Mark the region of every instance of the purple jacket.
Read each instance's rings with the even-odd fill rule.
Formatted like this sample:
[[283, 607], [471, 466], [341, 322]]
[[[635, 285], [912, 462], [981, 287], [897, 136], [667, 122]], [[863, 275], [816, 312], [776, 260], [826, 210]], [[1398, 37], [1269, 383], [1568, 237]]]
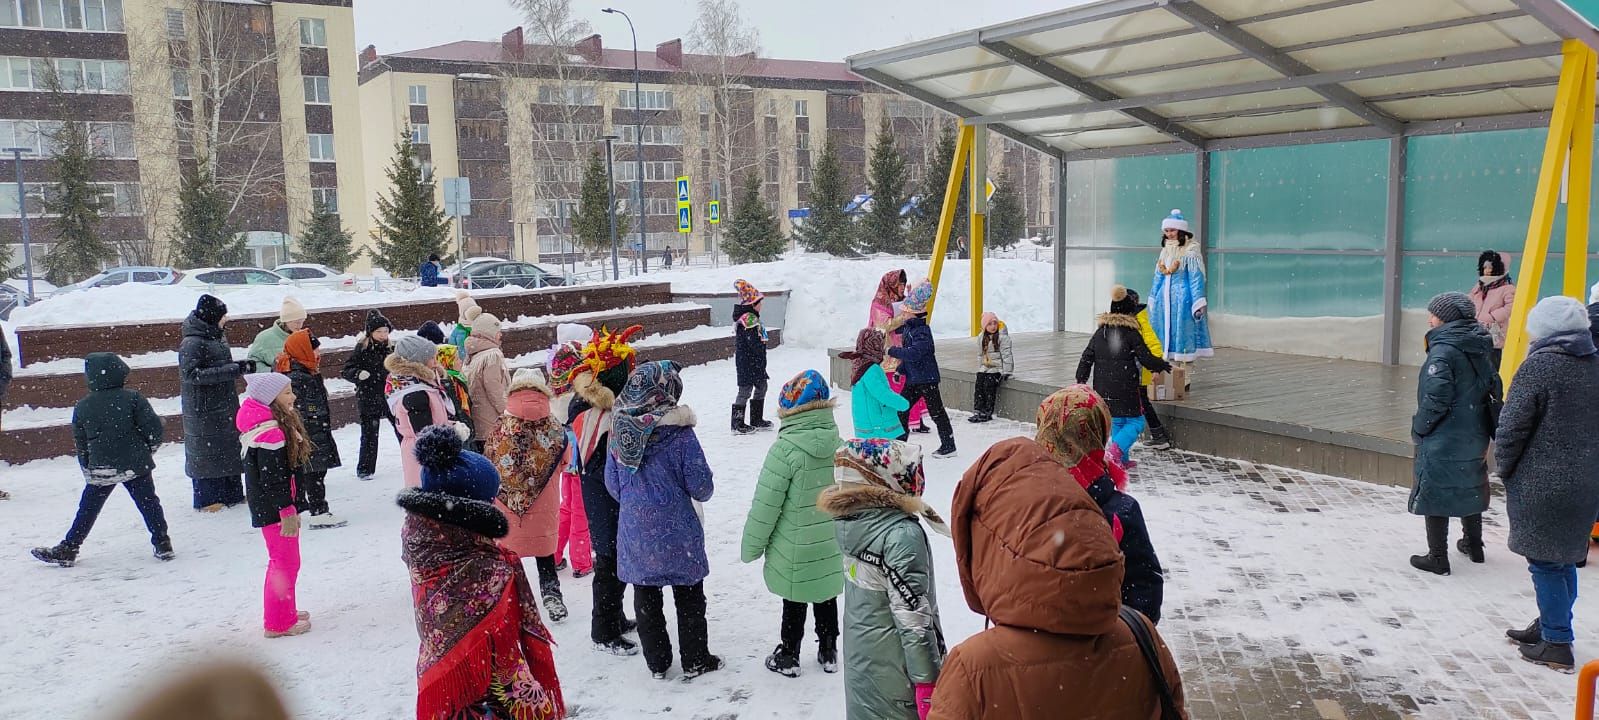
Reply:
[[608, 455], [604, 479], [609, 492], [620, 504], [617, 544], [618, 577], [628, 584], [656, 587], [690, 585], [701, 582], [709, 573], [702, 523], [691, 501], [707, 502], [713, 493], [712, 473], [693, 428], [688, 425], [663, 425], [654, 431], [638, 471], [632, 471]]

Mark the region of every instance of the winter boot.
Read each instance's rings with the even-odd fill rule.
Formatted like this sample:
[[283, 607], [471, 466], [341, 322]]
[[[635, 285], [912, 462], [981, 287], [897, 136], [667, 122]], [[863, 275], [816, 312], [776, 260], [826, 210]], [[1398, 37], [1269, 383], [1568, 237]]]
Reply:
[[1484, 546], [1481, 543], [1473, 544], [1469, 542], [1468, 538], [1463, 537], [1457, 541], [1456, 547], [1459, 552], [1467, 556], [1474, 563], [1480, 564], [1485, 562]]
[[153, 556], [157, 559], [163, 561], [171, 561], [175, 556], [170, 540], [167, 538], [163, 538], [153, 541]]
[[309, 516], [306, 523], [307, 527], [314, 529], [326, 529], [342, 527], [347, 525], [347, 521], [329, 512], [325, 512], [320, 514], [313, 514]]
[[[722, 659], [715, 655], [706, 655], [703, 659], [692, 664], [685, 664], [682, 671], [682, 680], [688, 681], [705, 674], [719, 670], [724, 667]], [[1568, 653], [1569, 659], [1569, 644]]]
[[594, 644], [594, 650], [618, 656], [633, 656], [639, 654], [639, 649], [636, 643], [624, 637], [619, 636], [611, 641], [603, 642], [598, 642]]
[[1173, 446], [1171, 437], [1165, 426], [1150, 428], [1150, 441], [1147, 445], [1150, 449], [1157, 450], [1170, 450]]
[[61, 567], [73, 567], [78, 551], [76, 547], [69, 546], [63, 543], [53, 547], [36, 547], [31, 550], [31, 555], [42, 562], [57, 565]]
[[739, 435], [745, 435], [756, 431], [745, 422], [746, 414], [745, 405], [739, 404], [732, 407], [731, 420], [731, 429], [734, 434]]
[[555, 568], [556, 571], [561, 571], [567, 569], [568, 565], [568, 561], [563, 558], [556, 563]]
[[1458, 551], [1467, 556], [1474, 563], [1480, 564], [1485, 562], [1484, 547], [1482, 540], [1482, 520], [1480, 514], [1461, 518], [1463, 537], [1457, 541], [1456, 547]]
[[765, 660], [765, 666], [769, 671], [792, 678], [800, 676], [798, 651], [780, 643]]
[[1411, 557], [1410, 564], [1417, 569], [1440, 575], [1450, 575], [1450, 567], [1447, 549], [1448, 518], [1439, 516], [1425, 516], [1425, 525], [1428, 553]]
[[824, 672], [830, 674], [837, 673], [839, 668], [836, 638], [820, 639], [817, 659]]
[[560, 592], [554, 593], [547, 593], [543, 595], [543, 605], [546, 613], [550, 621], [556, 623], [562, 622], [568, 615], [568, 609]]
[[764, 399], [752, 399], [749, 403], [749, 426], [757, 431], [765, 431], [773, 428], [773, 423], [764, 419]]
[[635, 620], [624, 617], [621, 624], [621, 631], [624, 635], [637, 633], [637, 623]]
[[1449, 561], [1447, 555], [1430, 553], [1426, 555], [1413, 555], [1410, 559], [1410, 564], [1417, 569], [1443, 576], [1447, 576], [1451, 574]]
[[268, 630], [264, 631], [264, 636], [268, 639], [272, 639], [302, 635], [311, 630], [311, 623], [309, 618], [299, 619], [289, 628], [283, 631], [274, 631]]
[[1515, 629], [1507, 630], [1506, 635], [1511, 641], [1523, 645], [1534, 645], [1542, 642], [1541, 628], [1539, 619], [1536, 618], [1524, 629], [1519, 630]]
[[1542, 641], [1535, 644], [1523, 644], [1520, 649], [1521, 655], [1524, 660], [1568, 673], [1574, 670], [1574, 660], [1571, 643], [1554, 643]]
[[941, 442], [940, 446], [933, 454], [933, 458], [954, 458], [957, 454], [957, 449], [955, 444], [953, 438], [944, 438]]

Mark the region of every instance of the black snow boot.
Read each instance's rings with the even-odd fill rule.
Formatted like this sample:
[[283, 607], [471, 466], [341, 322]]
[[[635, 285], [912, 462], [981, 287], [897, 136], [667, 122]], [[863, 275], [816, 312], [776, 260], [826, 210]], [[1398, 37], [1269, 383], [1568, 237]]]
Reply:
[[624, 637], [619, 637], [606, 642], [598, 642], [594, 644], [594, 649], [598, 651], [618, 656], [633, 656], [639, 653], [638, 644]]
[[1506, 635], [1509, 639], [1516, 643], [1524, 645], [1534, 645], [1542, 642], [1541, 628], [1539, 619], [1535, 618], [1525, 629], [1518, 630], [1516, 629], [1507, 630]]
[[1523, 644], [1520, 649], [1521, 655], [1524, 660], [1549, 667], [1558, 670], [1569, 672], [1574, 669], [1574, 659], [1571, 643], [1554, 643], [1541, 641], [1535, 644]]
[[938, 458], [951, 458], [957, 456], [957, 450], [953, 438], [944, 438], [941, 442], [940, 447], [933, 453], [933, 457]]
[[839, 668], [836, 638], [825, 638], [819, 640], [819, 646], [817, 659], [824, 672], [830, 674], [837, 673]]
[[31, 550], [31, 555], [42, 562], [57, 565], [61, 567], [73, 567], [79, 549], [63, 544], [52, 547], [36, 547]]
[[751, 434], [755, 429], [751, 427], [745, 422], [746, 414], [746, 410], [743, 404], [732, 406], [731, 423], [731, 429], [734, 434], [739, 435]]
[[1467, 556], [1474, 563], [1480, 564], [1485, 562], [1484, 546], [1482, 540], [1482, 520], [1480, 514], [1462, 518], [1461, 522], [1464, 533], [1463, 537], [1457, 541], [1456, 547], [1458, 551]]
[[1450, 567], [1447, 548], [1448, 517], [1425, 516], [1425, 527], [1429, 552], [1425, 555], [1415, 555], [1410, 558], [1410, 563], [1414, 568], [1439, 575], [1450, 575]]
[[1447, 555], [1440, 555], [1429, 554], [1425, 555], [1412, 555], [1409, 562], [1414, 568], [1439, 575], [1446, 576], [1451, 574], [1450, 565]]
[[792, 678], [800, 676], [798, 650], [779, 644], [765, 660], [765, 666], [769, 671]]
[[764, 419], [764, 399], [752, 399], [749, 404], [749, 426], [757, 431], [771, 430], [774, 424]]
[[562, 622], [568, 615], [568, 609], [561, 594], [558, 591], [553, 593], [546, 592], [543, 596], [542, 600], [545, 611], [550, 621], [556, 623]]
[[[683, 681], [688, 681], [710, 672], [714, 672], [723, 668], [724, 664], [721, 658], [715, 655], [707, 655], [702, 659], [693, 663], [684, 665], [681, 677]], [[1569, 657], [1569, 645], [1568, 650]]]
[[1168, 430], [1163, 426], [1160, 427], [1154, 427], [1150, 429], [1150, 439], [1149, 448], [1155, 450], [1169, 450], [1174, 446]]
[[153, 542], [153, 556], [157, 559], [163, 561], [169, 561], [174, 559], [175, 555], [169, 538], [162, 538]]

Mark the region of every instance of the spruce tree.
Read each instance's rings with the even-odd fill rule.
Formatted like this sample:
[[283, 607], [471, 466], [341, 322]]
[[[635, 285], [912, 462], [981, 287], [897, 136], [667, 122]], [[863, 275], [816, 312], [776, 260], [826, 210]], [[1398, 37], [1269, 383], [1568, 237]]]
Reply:
[[889, 116], [885, 113], [873, 146], [868, 167], [868, 182], [872, 198], [872, 207], [858, 225], [859, 246], [864, 252], [901, 253], [907, 250], [906, 234], [900, 211], [906, 200], [906, 159], [897, 146]]
[[986, 225], [986, 237], [985, 246], [997, 249], [1007, 249], [1016, 245], [1025, 229], [1025, 218], [1018, 193], [1008, 172], [1003, 172], [995, 182], [995, 191], [989, 203]]
[[332, 212], [321, 202], [315, 202], [312, 212], [296, 250], [292, 254], [295, 262], [322, 264], [341, 272], [358, 258], [361, 251], [353, 248], [353, 235], [343, 228], [339, 215]]
[[[923, 199], [919, 207], [920, 213], [912, 229], [911, 247], [918, 253], [930, 253], [934, 246], [937, 227], [950, 172], [953, 165], [957, 147], [957, 139], [953, 128], [946, 126], [939, 139], [933, 164], [928, 168], [921, 192]], [[966, 233], [968, 224], [968, 189], [967, 174], [963, 173], [956, 212], [949, 239], [950, 247], [953, 247], [955, 238]]]
[[[612, 214], [606, 210], [610, 201], [611, 180], [607, 174], [605, 164], [600, 153], [594, 150], [587, 161], [580, 189], [579, 206], [571, 220], [572, 230], [579, 246], [592, 252], [608, 252], [612, 243], [611, 224]], [[621, 210], [619, 201], [615, 211], [616, 237], [621, 238], [628, 233], [630, 216]]]
[[104, 263], [117, 257], [114, 248], [102, 238], [99, 228], [106, 202], [90, 183], [95, 171], [95, 157], [89, 143], [86, 124], [69, 120], [50, 136], [53, 151], [51, 166], [56, 179], [51, 192], [46, 194], [44, 204], [45, 212], [54, 216], [49, 222], [56, 240], [43, 260], [46, 280], [58, 286], [74, 283], [97, 273]]
[[761, 197], [761, 180], [753, 171], [746, 175], [732, 211], [730, 226], [721, 246], [733, 263], [766, 262], [776, 260], [786, 247], [779, 220], [768, 205]]
[[173, 262], [184, 268], [194, 268], [242, 264], [248, 255], [244, 237], [235, 231], [230, 221], [228, 201], [202, 163], [183, 175], [178, 201], [178, 226], [175, 230], [172, 245]]
[[424, 173], [411, 140], [410, 127], [401, 130], [391, 166], [384, 171], [391, 184], [390, 192], [378, 199], [378, 216], [374, 217], [378, 232], [376, 247], [371, 253], [375, 264], [392, 274], [411, 275], [434, 253], [447, 259], [452, 222], [435, 200], [435, 183], [431, 173]]
[[842, 170], [835, 149], [830, 141], [824, 144], [813, 173], [809, 195], [809, 215], [796, 235], [797, 241], [809, 251], [829, 253], [838, 256], [852, 256], [857, 254], [854, 242], [854, 227], [843, 209], [849, 200], [844, 188]]

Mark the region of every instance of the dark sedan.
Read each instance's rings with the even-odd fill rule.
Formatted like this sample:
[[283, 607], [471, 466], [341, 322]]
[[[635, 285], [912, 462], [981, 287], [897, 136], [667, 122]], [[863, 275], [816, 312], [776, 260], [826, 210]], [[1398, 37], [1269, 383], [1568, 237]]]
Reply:
[[493, 289], [514, 286], [529, 288], [539, 288], [566, 285], [566, 278], [560, 274], [551, 272], [531, 263], [508, 261], [475, 263], [464, 268], [456, 283], [460, 287], [478, 289]]

